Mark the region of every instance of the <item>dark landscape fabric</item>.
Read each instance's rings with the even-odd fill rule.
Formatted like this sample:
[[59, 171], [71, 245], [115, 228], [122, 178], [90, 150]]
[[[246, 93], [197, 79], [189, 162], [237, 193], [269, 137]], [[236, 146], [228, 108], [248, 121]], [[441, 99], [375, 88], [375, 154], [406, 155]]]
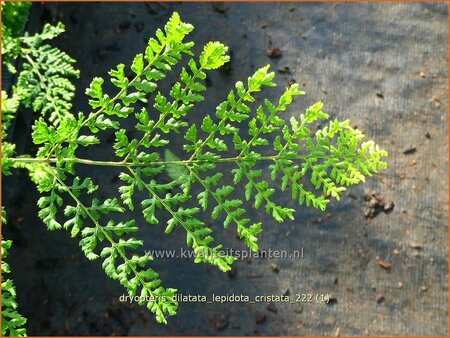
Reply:
[[[217, 39], [230, 47], [232, 62], [221, 70], [211, 72], [206, 100], [186, 117], [199, 125], [205, 114], [213, 112], [237, 80], [245, 80], [257, 69], [267, 64], [277, 73], [277, 88], [263, 93], [273, 100], [294, 80], [305, 93], [284, 114], [297, 116], [319, 99], [332, 118], [347, 119], [389, 152], [388, 169], [367, 179], [367, 183], [347, 189], [339, 203], [331, 202], [326, 212], [295, 205], [285, 193], [277, 196], [279, 202], [296, 208], [296, 220], [279, 224], [262, 209], [248, 209], [250, 219], [264, 223], [260, 248], [302, 253], [298, 258], [254, 258], [235, 262], [233, 271], [225, 273], [204, 264], [194, 264], [192, 259], [158, 259], [152, 265], [166, 286], [177, 288], [182, 295], [198, 295], [197, 301], [180, 302], [177, 315], [168, 318], [168, 325], [159, 325], [144, 307], [119, 299], [124, 292], [120, 284], [106, 276], [99, 261], [89, 262], [67, 231], [48, 231], [37, 215], [37, 193], [25, 172], [3, 179], [3, 200], [8, 212], [9, 226], [2, 231], [14, 244], [8, 258], [16, 286], [21, 313], [27, 318], [27, 335], [411, 335], [447, 335], [448, 299], [447, 270], [448, 131], [447, 124], [448, 98], [447, 40], [448, 16], [446, 3], [84, 3], [33, 4], [27, 29], [32, 32], [40, 30], [44, 22], [65, 22], [66, 31], [55, 44], [76, 59], [82, 76], [75, 82], [77, 89], [73, 112], [90, 111], [84, 91], [95, 76], [106, 77], [109, 70], [121, 62], [129, 66], [135, 55], [144, 51], [147, 41], [174, 11], [196, 28], [189, 37], [194, 42], [197, 55], [206, 42]], [[176, 230], [169, 236], [163, 234], [166, 219], [160, 218], [161, 225], [140, 224], [139, 237], [152, 249], [177, 249], [185, 245], [185, 233]], [[78, 166], [79, 175], [90, 175], [108, 196], [116, 196], [120, 182], [114, 168]], [[23, 115], [17, 121], [13, 135], [20, 151], [31, 153], [35, 150], [29, 137], [33, 117]], [[218, 221], [207, 220], [214, 228], [217, 241], [227, 247], [243, 249], [242, 243]], [[113, 133], [103, 137], [95, 149], [100, 160], [112, 151]], [[309, 296], [328, 297], [328, 302], [283, 302], [282, 295], [294, 300]], [[231, 296], [266, 296], [259, 302], [231, 301]], [[166, 92], [177, 79], [176, 70], [159, 89]], [[182, 135], [171, 140], [171, 149], [182, 148], [184, 140]], [[201, 295], [218, 300], [208, 304], [198, 301]], [[225, 165], [220, 169], [230, 181], [229, 168]], [[123, 127], [132, 129], [134, 120], [124, 121]]]

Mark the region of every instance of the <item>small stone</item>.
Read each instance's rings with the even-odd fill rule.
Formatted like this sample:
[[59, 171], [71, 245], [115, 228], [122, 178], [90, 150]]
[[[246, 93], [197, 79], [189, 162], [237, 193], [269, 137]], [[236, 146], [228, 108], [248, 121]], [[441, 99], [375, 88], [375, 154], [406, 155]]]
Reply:
[[236, 275], [237, 269], [234, 265], [227, 273], [229, 277], [229, 278], [233, 279]]
[[385, 213], [389, 213], [393, 210], [395, 206], [394, 202], [390, 201], [391, 202], [387, 202], [384, 206], [383, 210]]
[[227, 317], [226, 316], [222, 314], [215, 319], [214, 324], [215, 327], [217, 331], [220, 331], [224, 329], [229, 325], [229, 321]]
[[274, 303], [270, 303], [270, 304], [266, 306], [266, 309], [271, 312], [276, 313], [278, 312], [278, 310], [275, 304]]
[[218, 12], [221, 13], [226, 13], [228, 9], [228, 8], [225, 2], [212, 2], [213, 9]]
[[418, 250], [422, 249], [422, 246], [419, 244], [415, 242], [412, 242], [410, 245], [411, 248], [414, 249]]
[[256, 324], [261, 324], [265, 322], [267, 318], [267, 316], [263, 313], [258, 313], [256, 316]]
[[122, 31], [127, 29], [130, 28], [131, 24], [131, 22], [129, 21], [125, 21], [123, 22], [119, 25], [119, 29], [122, 30]]
[[303, 312], [303, 307], [301, 304], [299, 307], [294, 309], [294, 313], [295, 313], [299, 314]]
[[97, 48], [96, 53], [100, 60], [104, 60], [107, 54], [106, 50], [104, 49], [98, 49]]
[[279, 58], [281, 57], [283, 53], [282, 53], [281, 49], [277, 48], [271, 48], [266, 50], [266, 55], [270, 58]]
[[134, 27], [137, 32], [141, 32], [144, 28], [144, 26], [145, 26], [143, 22], [138, 22], [134, 24]]
[[435, 97], [432, 98], [434, 102], [436, 108], [438, 109], [440, 108], [442, 104], [439, 98]]
[[399, 289], [403, 288], [404, 284], [402, 282], [398, 282], [398, 288], [401, 288]]
[[272, 264], [270, 265], [273, 272], [275, 273], [279, 273], [280, 270], [278, 266], [276, 266], [278, 265], [274, 263], [270, 263]]
[[426, 77], [426, 73], [424, 71], [420, 71], [419, 74], [421, 78], [425, 78]]
[[423, 292], [427, 291], [427, 287], [426, 286], [422, 286], [421, 289], [422, 293]]
[[287, 66], [283, 66], [285, 67], [278, 68], [277, 70], [279, 73], [286, 74], [291, 74], [290, 68]]
[[415, 146], [410, 146], [404, 150], [403, 153], [403, 154], [407, 155], [415, 153], [417, 149]]
[[330, 306], [332, 306], [338, 303], [338, 298], [337, 300], [336, 296], [330, 295], [332, 296], [329, 296], [328, 302], [326, 304]]
[[375, 299], [378, 304], [379, 304], [385, 300], [385, 298], [383, 294], [377, 294]]
[[425, 135], [426, 138], [429, 139], [431, 138], [431, 136], [429, 132], [426, 132]]
[[394, 255], [399, 255], [399, 253], [400, 253], [398, 249], [394, 249], [393, 252]]
[[357, 200], [357, 196], [351, 193], [348, 193], [348, 197], [354, 200]]
[[74, 12], [70, 14], [70, 20], [73, 24], [77, 24], [79, 22], [79, 18], [78, 13]]

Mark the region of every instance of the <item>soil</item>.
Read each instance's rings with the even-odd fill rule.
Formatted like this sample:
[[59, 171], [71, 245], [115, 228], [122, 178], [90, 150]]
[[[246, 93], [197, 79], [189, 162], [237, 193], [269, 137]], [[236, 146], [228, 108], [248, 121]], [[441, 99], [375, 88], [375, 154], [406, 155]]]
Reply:
[[[448, 128], [447, 4], [442, 3], [144, 3], [34, 3], [29, 24], [29, 31], [38, 30], [45, 21], [63, 21], [67, 31], [56, 44], [74, 57], [81, 72], [73, 111], [89, 111], [84, 90], [94, 76], [103, 76], [118, 63], [130, 64], [134, 55], [143, 51], [148, 38], [176, 11], [196, 28], [192, 35], [196, 52], [209, 40], [219, 40], [230, 46], [233, 61], [224, 71], [214, 71], [208, 83], [207, 100], [189, 118], [194, 122], [200, 121], [205, 112], [212, 112], [235, 81], [244, 79], [261, 66], [269, 64], [277, 71], [278, 88], [264, 93], [274, 100], [288, 83], [297, 82], [306, 93], [286, 114], [295, 115], [320, 99], [333, 118], [347, 119], [389, 152], [389, 169], [368, 179], [366, 184], [350, 188], [339, 203], [332, 203], [326, 213], [297, 206], [296, 220], [278, 224], [262, 210], [248, 209], [249, 218], [263, 221], [262, 250], [304, 250], [300, 259], [275, 259], [261, 258], [236, 262], [233, 272], [226, 274], [207, 266], [195, 264], [187, 259], [161, 259], [153, 263], [166, 286], [175, 287], [184, 295], [289, 295], [293, 301], [311, 295], [325, 298], [323, 302], [269, 302], [181, 303], [177, 315], [170, 318], [168, 326], [158, 325], [144, 307], [118, 301], [123, 292], [119, 284], [105, 276], [100, 261], [89, 262], [80, 251], [77, 241], [66, 231], [49, 232], [37, 217], [37, 195], [25, 172], [3, 180], [4, 203], [8, 212], [8, 226], [3, 229], [5, 238], [15, 241], [9, 259], [16, 285], [21, 312], [28, 317], [28, 335], [418, 335], [447, 335], [448, 302], [447, 265]], [[151, 249], [173, 249], [184, 245], [184, 233], [180, 230], [165, 238], [163, 227], [146, 224], [137, 212], [126, 215], [141, 220], [139, 235]], [[102, 188], [103, 197], [118, 196], [118, 170], [78, 166], [79, 176], [91, 175]], [[21, 151], [31, 153], [35, 150], [29, 136], [33, 116], [22, 110], [13, 136]], [[222, 228], [220, 221], [212, 223], [217, 240], [232, 248], [242, 248], [242, 244]], [[111, 156], [111, 135], [106, 135], [91, 155], [103, 160]], [[170, 141], [173, 152], [181, 149], [182, 137]], [[294, 206], [284, 194], [278, 197], [280, 203]], [[161, 89], [165, 91], [176, 77], [171, 77]], [[131, 119], [123, 125], [131, 129], [133, 123]], [[367, 202], [372, 211], [366, 215]]]

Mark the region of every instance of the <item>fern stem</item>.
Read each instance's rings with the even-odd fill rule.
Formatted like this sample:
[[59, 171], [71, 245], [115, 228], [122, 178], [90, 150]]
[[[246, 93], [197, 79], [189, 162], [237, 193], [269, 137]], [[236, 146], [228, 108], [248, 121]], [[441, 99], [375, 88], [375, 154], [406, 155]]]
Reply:
[[[196, 163], [204, 163], [211, 161], [206, 159], [201, 159], [165, 161], [144, 162], [138, 163], [118, 161], [104, 161], [81, 158], [64, 158], [60, 159], [53, 157], [48, 159], [42, 158], [12, 157], [8, 157], [8, 161], [19, 163], [48, 163], [71, 162], [79, 164], [101, 166], [124, 167], [138, 167], [157, 166], [170, 164], [181, 165], [188, 165]], [[236, 157], [226, 157], [213, 160], [216, 163], [245, 162], [251, 162], [255, 160], [254, 158], [245, 156], [240, 158]], [[284, 159], [279, 157], [279, 155], [271, 155], [267, 156], [261, 156], [256, 160], [269, 161]], [[308, 158], [308, 155], [300, 155], [295, 157], [291, 156], [285, 159], [293, 160], [296, 159], [304, 159]], [[356, 156], [351, 157], [355, 158]]]

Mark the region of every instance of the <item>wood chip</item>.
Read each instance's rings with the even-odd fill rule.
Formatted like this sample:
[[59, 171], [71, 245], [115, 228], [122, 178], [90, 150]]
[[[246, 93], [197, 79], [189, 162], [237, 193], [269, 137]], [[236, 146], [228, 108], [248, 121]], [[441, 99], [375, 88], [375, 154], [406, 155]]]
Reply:
[[381, 258], [377, 257], [377, 262], [380, 267], [386, 270], [390, 270], [391, 269], [391, 265], [383, 260]]
[[335, 337], [339, 337], [340, 335], [340, 327], [337, 327], [337, 328], [334, 334]]

